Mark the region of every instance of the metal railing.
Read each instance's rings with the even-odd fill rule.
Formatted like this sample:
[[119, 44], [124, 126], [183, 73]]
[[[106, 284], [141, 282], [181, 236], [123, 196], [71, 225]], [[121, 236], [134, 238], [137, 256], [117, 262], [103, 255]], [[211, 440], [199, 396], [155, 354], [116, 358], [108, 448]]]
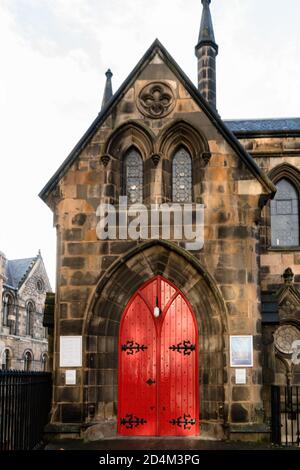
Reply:
[[272, 442], [275, 444], [288, 446], [293, 445], [300, 446], [300, 386], [272, 386], [271, 393], [272, 415]]
[[51, 373], [16, 371], [0, 371], [0, 450], [29, 450], [35, 448], [42, 441], [44, 426], [47, 424], [51, 407], [52, 383], [52, 377]]

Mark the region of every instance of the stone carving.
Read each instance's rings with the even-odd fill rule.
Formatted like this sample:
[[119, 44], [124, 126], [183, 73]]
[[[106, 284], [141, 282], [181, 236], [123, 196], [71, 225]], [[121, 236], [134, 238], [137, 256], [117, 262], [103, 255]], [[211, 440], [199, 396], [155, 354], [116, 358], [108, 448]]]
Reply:
[[161, 159], [161, 156], [158, 154], [153, 154], [151, 157], [153, 163], [155, 167], [157, 167]]
[[281, 325], [276, 331], [274, 335], [274, 342], [276, 347], [281, 353], [286, 354], [292, 354], [293, 351], [292, 346], [293, 342], [300, 339], [300, 332], [295, 326], [289, 325]]
[[107, 166], [111, 158], [110, 155], [106, 154], [104, 155], [103, 155], [100, 157], [101, 161], [105, 168]]
[[161, 118], [167, 115], [174, 109], [175, 103], [175, 99], [174, 94], [170, 86], [165, 83], [155, 82], [147, 85], [142, 89], [138, 97], [137, 104], [139, 109], [145, 116], [153, 118]]
[[208, 164], [210, 161], [212, 156], [211, 152], [203, 152], [202, 154], [202, 158], [206, 166], [207, 164], [208, 166]]
[[293, 284], [294, 278], [294, 274], [291, 268], [287, 268], [284, 272], [283, 275], [284, 283], [289, 285]]

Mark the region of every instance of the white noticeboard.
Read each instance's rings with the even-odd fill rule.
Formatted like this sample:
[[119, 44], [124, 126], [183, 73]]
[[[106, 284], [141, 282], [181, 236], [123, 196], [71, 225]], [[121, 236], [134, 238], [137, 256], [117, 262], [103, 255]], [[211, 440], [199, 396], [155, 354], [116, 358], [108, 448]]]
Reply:
[[253, 336], [249, 335], [235, 335], [230, 337], [230, 366], [236, 368], [240, 367], [242, 368], [249, 367], [253, 367]]
[[236, 384], [238, 384], [242, 385], [246, 384], [246, 369], [236, 369], [235, 372], [235, 380]]
[[82, 336], [60, 336], [60, 367], [82, 367]]
[[65, 375], [65, 384], [68, 385], [76, 385], [76, 370], [66, 370]]

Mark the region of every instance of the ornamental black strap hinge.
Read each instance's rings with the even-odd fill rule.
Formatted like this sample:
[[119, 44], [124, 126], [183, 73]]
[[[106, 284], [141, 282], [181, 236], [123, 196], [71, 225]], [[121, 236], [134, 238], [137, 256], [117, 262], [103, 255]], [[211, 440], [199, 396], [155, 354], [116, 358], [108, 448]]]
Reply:
[[188, 430], [192, 428], [190, 427], [196, 424], [196, 419], [190, 418], [192, 417], [188, 414], [189, 415], [184, 414], [184, 418], [180, 417], [176, 419], [173, 419], [169, 421], [170, 424], [175, 426], [182, 427], [183, 425], [183, 428]]
[[125, 429], [132, 429], [138, 427], [139, 425], [143, 425], [147, 423], [147, 421], [143, 418], [137, 418], [139, 417], [132, 415], [134, 414], [126, 414], [125, 418], [121, 418], [121, 425], [123, 425], [127, 428]]
[[176, 345], [173, 345], [169, 347], [170, 350], [175, 351], [176, 351], [181, 354], [183, 353], [185, 355], [190, 355], [192, 351], [195, 351], [196, 347], [196, 345], [191, 343], [190, 341], [183, 341], [183, 344], [182, 342]]
[[127, 341], [127, 343], [121, 346], [122, 353], [127, 351], [127, 355], [133, 355], [135, 351], [135, 354], [141, 351], [144, 352], [148, 347], [144, 345], [140, 345], [139, 343], [132, 341]]

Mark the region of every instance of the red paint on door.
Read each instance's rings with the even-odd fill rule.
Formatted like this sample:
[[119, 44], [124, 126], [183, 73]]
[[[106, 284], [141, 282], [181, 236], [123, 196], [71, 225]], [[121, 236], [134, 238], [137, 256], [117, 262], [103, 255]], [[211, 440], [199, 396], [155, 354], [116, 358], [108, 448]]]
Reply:
[[[190, 305], [181, 292], [172, 284], [158, 275], [139, 289], [129, 302], [124, 312], [120, 326], [119, 353], [118, 433], [122, 435], [133, 436], [153, 436], [157, 435], [174, 436], [191, 436], [199, 434], [198, 375], [198, 337], [196, 321]], [[160, 308], [160, 316], [156, 319], [153, 314], [155, 305]]]

